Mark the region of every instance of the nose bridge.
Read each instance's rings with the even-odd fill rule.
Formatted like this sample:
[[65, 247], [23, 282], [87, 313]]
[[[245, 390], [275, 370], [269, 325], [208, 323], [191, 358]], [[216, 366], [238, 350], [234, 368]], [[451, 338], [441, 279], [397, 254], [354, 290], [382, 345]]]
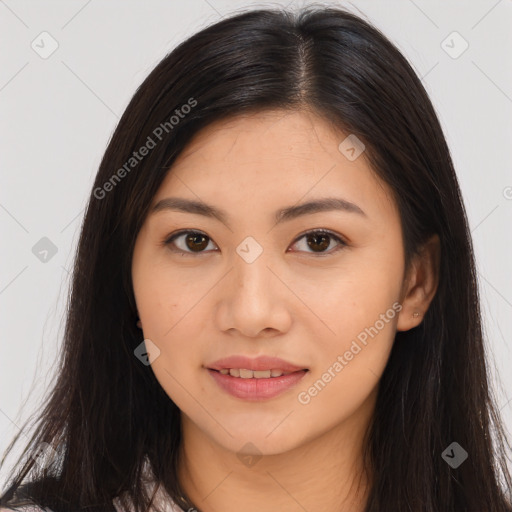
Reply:
[[233, 258], [233, 268], [228, 277], [229, 281], [221, 294], [221, 300], [223, 313], [220, 318], [220, 326], [224, 331], [233, 328], [247, 336], [254, 336], [266, 329], [281, 331], [289, 327], [290, 317], [282, 296], [282, 290], [278, 289], [282, 285], [270, 269], [275, 266], [272, 261], [272, 251], [266, 249], [249, 236], [237, 248]]
[[236, 249], [236, 254], [234, 258], [234, 278], [236, 281], [236, 288], [259, 300], [261, 294], [269, 291], [272, 286], [271, 281], [272, 274], [269, 269], [270, 264], [269, 257], [271, 251], [267, 250], [252, 237], [247, 237]]

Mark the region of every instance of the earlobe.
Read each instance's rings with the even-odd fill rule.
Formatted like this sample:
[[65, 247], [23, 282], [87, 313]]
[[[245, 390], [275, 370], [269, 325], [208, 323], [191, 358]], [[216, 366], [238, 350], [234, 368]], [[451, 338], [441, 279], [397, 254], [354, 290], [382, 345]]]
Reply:
[[441, 246], [439, 236], [435, 233], [423, 245], [418, 253], [414, 255], [403, 293], [402, 309], [398, 317], [397, 328], [398, 331], [406, 331], [415, 327], [420, 324], [434, 297], [438, 287], [441, 252]]

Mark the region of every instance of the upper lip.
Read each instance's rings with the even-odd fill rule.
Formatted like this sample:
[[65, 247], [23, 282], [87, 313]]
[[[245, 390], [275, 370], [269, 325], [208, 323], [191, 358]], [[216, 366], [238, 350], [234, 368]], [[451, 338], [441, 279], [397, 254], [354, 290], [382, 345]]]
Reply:
[[220, 359], [212, 363], [207, 365], [207, 368], [217, 370], [226, 369], [246, 369], [255, 371], [277, 369], [287, 372], [291, 372], [303, 370], [307, 370], [307, 368], [295, 365], [280, 358], [268, 356], [259, 356], [255, 358], [252, 358], [241, 355], [236, 355]]

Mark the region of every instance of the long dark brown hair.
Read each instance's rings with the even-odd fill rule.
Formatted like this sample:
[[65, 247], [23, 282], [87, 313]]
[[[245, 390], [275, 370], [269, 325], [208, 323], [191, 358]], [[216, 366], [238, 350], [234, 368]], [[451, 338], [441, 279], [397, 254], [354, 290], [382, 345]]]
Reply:
[[[160, 62], [139, 87], [125, 111], [103, 156], [86, 210], [73, 269], [66, 326], [56, 382], [37, 414], [36, 429], [12, 473], [0, 504], [13, 506], [31, 501], [59, 512], [112, 510], [112, 498], [126, 492], [139, 512], [148, 509], [150, 498], [141, 482], [143, 461], [148, 460], [154, 477], [184, 510], [199, 506], [188, 500], [179, 483], [177, 473], [180, 442], [180, 411], [163, 390], [150, 368], [133, 355], [141, 341], [131, 280], [131, 261], [135, 240], [153, 198], [176, 158], [195, 134], [211, 122], [245, 113], [267, 110], [314, 111], [334, 126], [363, 140], [372, 169], [391, 187], [400, 212], [406, 263], [428, 237], [437, 232], [441, 242], [440, 285], [422, 323], [411, 331], [397, 332], [388, 363], [380, 380], [376, 408], [363, 458], [374, 475], [365, 512], [506, 512], [510, 512], [511, 477], [507, 465], [508, 440], [489, 386], [473, 249], [466, 214], [450, 153], [436, 113], [418, 76], [396, 47], [372, 25], [342, 8], [310, 6], [296, 13], [278, 9], [241, 12], [203, 29], [179, 45]], [[440, 454], [455, 441], [468, 453], [468, 459], [454, 469]], [[28, 455], [38, 451], [45, 442], [56, 452], [48, 463], [39, 465]], [[134, 162], [131, 158], [142, 146], [151, 147], [147, 154]], [[2, 463], [21, 433], [9, 445]]]

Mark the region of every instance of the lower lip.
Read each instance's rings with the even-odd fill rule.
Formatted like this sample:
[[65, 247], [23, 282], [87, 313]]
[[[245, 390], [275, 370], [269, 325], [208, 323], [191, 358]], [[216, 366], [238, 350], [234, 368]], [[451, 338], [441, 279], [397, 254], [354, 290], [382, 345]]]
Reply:
[[273, 398], [288, 390], [297, 384], [304, 376], [308, 370], [302, 370], [278, 377], [264, 378], [252, 378], [246, 379], [222, 374], [218, 371], [208, 369], [208, 371], [219, 386], [225, 391], [235, 397], [247, 400], [258, 401]]

